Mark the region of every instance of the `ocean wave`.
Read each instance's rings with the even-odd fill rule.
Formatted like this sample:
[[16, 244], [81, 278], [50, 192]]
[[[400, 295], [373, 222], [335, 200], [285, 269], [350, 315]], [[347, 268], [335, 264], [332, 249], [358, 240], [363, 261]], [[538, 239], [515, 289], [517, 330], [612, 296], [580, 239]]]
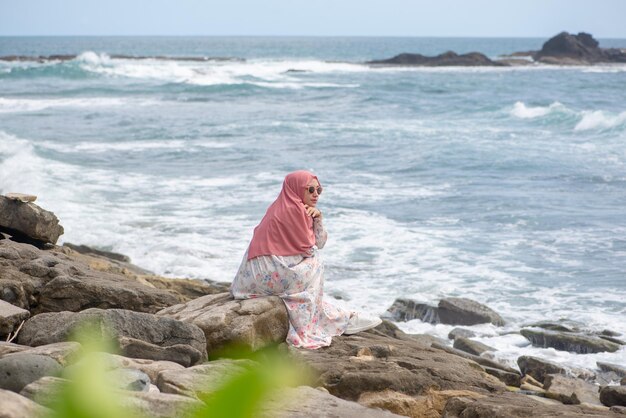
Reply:
[[210, 141], [193, 141], [193, 142], [182, 140], [134, 140], [136, 141], [118, 142], [80, 142], [73, 144], [68, 144], [51, 141], [42, 142], [36, 146], [62, 153], [105, 153], [113, 151], [122, 152], [127, 152], [131, 151], [136, 152], [152, 150], [188, 150], [193, 147], [214, 149], [227, 148], [233, 144]]
[[593, 111], [582, 111], [581, 114], [582, 118], [575, 127], [574, 130], [579, 131], [583, 131], [597, 129], [609, 129], [626, 124], [626, 111], [620, 113], [616, 115], [599, 110]]
[[514, 104], [514, 105], [510, 112], [511, 115], [522, 119], [531, 119], [540, 117], [545, 116], [553, 112], [562, 112], [568, 110], [565, 106], [559, 102], [554, 102], [548, 106], [538, 106], [534, 107], [528, 106], [523, 102], [519, 101]]
[[38, 111], [50, 108], [86, 108], [113, 107], [129, 105], [136, 106], [142, 106], [155, 104], [159, 102], [152, 100], [145, 100], [127, 99], [111, 97], [70, 98], [38, 99], [6, 98], [0, 97], [0, 113], [14, 113]]

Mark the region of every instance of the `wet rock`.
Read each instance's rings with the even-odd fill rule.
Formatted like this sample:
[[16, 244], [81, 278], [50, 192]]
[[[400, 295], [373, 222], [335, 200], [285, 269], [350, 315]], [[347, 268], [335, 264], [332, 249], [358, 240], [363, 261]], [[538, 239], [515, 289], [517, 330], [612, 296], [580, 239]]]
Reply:
[[626, 377], [625, 377], [620, 381], [620, 385], [626, 385]]
[[518, 358], [517, 362], [520, 368], [522, 375], [529, 375], [543, 383], [545, 378], [549, 374], [566, 374], [566, 370], [562, 367], [556, 364], [536, 357], [528, 356], [522, 356]]
[[599, 335], [599, 338], [617, 344], [622, 345], [626, 345], [626, 341], [625, 341], [621, 339], [609, 336], [601, 335]]
[[449, 51], [436, 56], [425, 56], [420, 54], [406, 53], [400, 54], [388, 59], [376, 60], [366, 62], [367, 64], [378, 65], [420, 66], [434, 67], [443, 66], [502, 66], [502, 64], [491, 60], [482, 53], [474, 52], [463, 54], [458, 54], [452, 51]]
[[619, 345], [602, 339], [597, 337], [564, 332], [543, 330], [522, 329], [520, 333], [530, 341], [535, 346], [547, 348], [550, 347], [559, 350], [574, 352], [581, 354], [604, 352], [614, 352], [619, 349]]
[[613, 337], [618, 337], [622, 335], [621, 333], [607, 329], [600, 331], [600, 335], [608, 336]]
[[0, 389], [4, 389], [19, 393], [26, 385], [35, 381], [44, 376], [55, 376], [60, 374], [62, 369], [61, 365], [50, 357], [24, 353], [17, 353], [0, 359]]
[[2, 406], [0, 410], [0, 415], [3, 418], [42, 418], [52, 416], [52, 411], [44, 407], [25, 397], [11, 391], [0, 389], [0, 405]]
[[102, 250], [84, 245], [78, 245], [66, 242], [62, 245], [82, 254], [91, 254], [100, 256], [114, 260], [123, 262], [130, 263], [131, 259], [125, 255], [113, 252]]
[[58, 362], [62, 366], [64, 367], [72, 363], [77, 359], [81, 349], [81, 345], [76, 342], [63, 342], [44, 345], [37, 347], [33, 347], [4, 342], [0, 342], [0, 358], [8, 357], [16, 353], [23, 353], [47, 356]]
[[29, 318], [30, 314], [28, 311], [6, 302], [0, 299], [0, 337], [5, 337], [14, 331], [19, 325], [23, 321]]
[[198, 326], [203, 331], [206, 338], [206, 347], [209, 355], [219, 352], [229, 345], [235, 345], [253, 350], [257, 350], [271, 344], [275, 344], [285, 341], [288, 329], [288, 321], [287, 312], [283, 302], [278, 296], [241, 300], [235, 300], [227, 293], [200, 297], [185, 304], [176, 305], [158, 312], [158, 317], [167, 317]]
[[458, 337], [471, 338], [476, 336], [475, 332], [471, 330], [457, 327], [450, 331], [449, 335], [448, 333], [448, 338], [454, 340]]
[[611, 48], [607, 49], [600, 48], [598, 41], [593, 38], [590, 34], [582, 32], [575, 35], [565, 32], [561, 32], [544, 43], [542, 49], [534, 54], [533, 57], [536, 61], [552, 64], [579, 65], [585, 65], [603, 62], [626, 62], [626, 53], [618, 49]]
[[494, 368], [505, 371], [511, 373], [517, 374], [519, 372], [512, 368], [499, 363], [490, 359], [484, 357], [478, 356], [444, 345], [436, 343], [430, 344], [434, 348], [445, 351], [451, 354], [471, 360], [483, 366]]
[[5, 232], [12, 236], [12, 239], [17, 241], [22, 240], [29, 242], [42, 243], [50, 243], [54, 244], [63, 233], [63, 228], [59, 223], [58, 218], [51, 212], [45, 210], [33, 203], [26, 203], [16, 199], [11, 199], [4, 196], [0, 196], [0, 231]]
[[471, 354], [479, 356], [483, 353], [487, 351], [496, 351], [496, 349], [485, 344], [462, 337], [457, 337], [454, 341], [453, 347], [460, 350], [467, 352]]
[[471, 325], [486, 323], [491, 323], [497, 326], [503, 326], [505, 323], [501, 316], [487, 306], [466, 298], [444, 298], [439, 302], [438, 309], [441, 323], [448, 324]]
[[419, 319], [425, 322], [436, 324], [439, 323], [438, 309], [436, 307], [421, 303], [418, 303], [412, 300], [398, 297], [387, 311], [386, 316], [396, 321], [409, 321], [415, 319]]
[[104, 310], [98, 309], [89, 309], [78, 313], [71, 312], [46, 313], [37, 315], [26, 322], [18, 337], [18, 342], [25, 345], [36, 346], [69, 340], [74, 332], [87, 321], [97, 323], [105, 338], [109, 332], [113, 337], [119, 350], [129, 357], [174, 361], [186, 367], [197, 363], [206, 360], [206, 341], [202, 330], [191, 324], [184, 323], [168, 317], [160, 317], [150, 314], [117, 309]]
[[616, 364], [604, 362], [596, 362], [597, 365], [599, 369], [605, 372], [612, 372], [616, 373], [619, 377], [626, 377], [626, 367]]
[[599, 387], [579, 379], [572, 378], [556, 374], [547, 374], [543, 383], [546, 390], [546, 397], [557, 400], [565, 404], [579, 404], [583, 403], [596, 404], [600, 404], [598, 393]]
[[570, 323], [562, 321], [558, 322], [546, 321], [542, 321], [526, 325], [529, 327], [534, 327], [554, 331], [575, 332], [580, 331], [578, 327]]
[[604, 386], [600, 391], [599, 397], [602, 404], [609, 407], [616, 405], [621, 406], [626, 406], [626, 386]]
[[520, 387], [521, 383], [521, 376], [517, 373], [507, 372], [503, 370], [498, 369], [485, 366], [483, 366], [484, 370], [489, 374], [497, 378], [508, 386]]

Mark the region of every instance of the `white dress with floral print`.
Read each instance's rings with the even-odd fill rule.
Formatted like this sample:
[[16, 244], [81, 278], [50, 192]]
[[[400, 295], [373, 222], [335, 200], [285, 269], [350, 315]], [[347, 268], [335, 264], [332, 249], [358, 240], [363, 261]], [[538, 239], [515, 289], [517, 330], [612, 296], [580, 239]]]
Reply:
[[325, 246], [327, 234], [320, 219], [315, 218], [313, 225], [316, 243], [308, 255], [280, 256], [259, 256], [247, 261], [247, 250], [231, 287], [231, 293], [235, 299], [243, 299], [274, 295], [281, 297], [285, 304], [289, 317], [289, 330], [286, 341], [293, 346], [314, 349], [330, 345], [333, 336], [341, 335], [346, 329], [352, 312], [338, 308], [323, 300], [324, 268], [318, 250]]

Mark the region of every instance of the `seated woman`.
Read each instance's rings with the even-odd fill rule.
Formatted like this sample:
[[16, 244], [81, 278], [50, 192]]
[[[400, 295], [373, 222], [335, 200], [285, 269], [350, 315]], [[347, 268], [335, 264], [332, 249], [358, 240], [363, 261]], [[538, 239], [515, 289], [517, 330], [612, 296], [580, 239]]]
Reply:
[[382, 322], [379, 318], [370, 319], [334, 306], [323, 300], [324, 268], [317, 251], [325, 246], [327, 235], [322, 222], [322, 213], [316, 207], [322, 188], [317, 177], [303, 170], [288, 174], [285, 178], [281, 192], [254, 231], [253, 237], [231, 287], [231, 293], [235, 299], [242, 299], [273, 295], [281, 297], [288, 311], [289, 321], [288, 343], [297, 347], [314, 349], [330, 345], [333, 336], [356, 333], [376, 326]]

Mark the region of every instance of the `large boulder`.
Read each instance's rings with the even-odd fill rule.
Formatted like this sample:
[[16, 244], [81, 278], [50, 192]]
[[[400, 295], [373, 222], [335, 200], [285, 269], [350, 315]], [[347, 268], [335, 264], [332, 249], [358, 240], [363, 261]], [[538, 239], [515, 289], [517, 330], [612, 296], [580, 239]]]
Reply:
[[52, 416], [52, 411], [23, 396], [8, 390], [0, 389], [0, 417], [5, 418], [42, 418]]
[[60, 374], [62, 370], [61, 365], [50, 357], [39, 355], [24, 353], [18, 353], [0, 359], [0, 389], [10, 390], [19, 393], [26, 385], [35, 381], [44, 376], [55, 376]]
[[601, 389], [599, 397], [602, 404], [609, 407], [617, 405], [618, 406], [626, 406], [626, 386], [606, 386]]
[[508, 373], [519, 374], [518, 371], [512, 368], [485, 357], [478, 356], [449, 346], [440, 344], [435, 342], [430, 344], [432, 347], [466, 359], [471, 360], [479, 364], [484, 367], [495, 368], [504, 371]]
[[405, 321], [416, 319], [435, 324], [439, 323], [455, 325], [472, 325], [486, 323], [493, 323], [494, 325], [501, 326], [505, 323], [501, 316], [487, 306], [466, 298], [445, 298], [440, 301], [437, 307], [435, 307], [408, 299], [402, 298], [398, 298], [388, 310], [388, 316], [397, 321]]
[[604, 352], [616, 352], [620, 347], [620, 345], [595, 336], [567, 332], [543, 330], [523, 329], [519, 332], [530, 341], [535, 346], [547, 348], [550, 347], [559, 350], [574, 352], [581, 354]]
[[183, 304], [175, 305], [157, 312], [158, 317], [168, 317], [198, 326], [205, 334], [208, 354], [218, 352], [228, 346], [235, 345], [253, 350], [257, 350], [271, 344], [283, 342], [286, 337], [289, 323], [286, 309], [282, 300], [275, 296], [242, 300], [235, 300], [227, 293], [204, 296]]
[[17, 199], [12, 199], [5, 196], [0, 196], [0, 231], [5, 232], [12, 236], [14, 240], [23, 240], [27, 242], [40, 243], [56, 243], [59, 237], [64, 231], [57, 218], [53, 213], [43, 209], [32, 202], [28, 203]]
[[6, 336], [13, 332], [16, 327], [23, 321], [27, 319], [31, 315], [28, 311], [6, 302], [0, 299], [0, 337]]
[[206, 340], [202, 331], [193, 324], [186, 323], [167, 317], [160, 317], [149, 314], [118, 309], [103, 310], [95, 308], [76, 313], [72, 312], [46, 313], [37, 315], [27, 321], [18, 337], [18, 342], [25, 345], [36, 346], [70, 340], [77, 329], [87, 322], [96, 322], [104, 338], [112, 335], [118, 350], [128, 357], [174, 361], [186, 367], [207, 360], [206, 347]]
[[599, 387], [583, 380], [556, 374], [548, 374], [544, 380], [544, 388], [546, 391], [546, 397], [557, 400], [565, 404], [579, 404], [583, 403], [592, 404], [600, 404], [598, 392], [599, 392]]
[[567, 374], [566, 369], [556, 364], [543, 359], [531, 356], [520, 356], [517, 361], [522, 375], [529, 375], [543, 384], [545, 377], [549, 374]]
[[396, 321], [409, 321], [415, 319], [419, 319], [425, 322], [436, 324], [440, 322], [439, 319], [437, 307], [422, 303], [419, 303], [410, 299], [402, 298], [397, 298], [387, 311], [386, 316]]
[[603, 362], [596, 362], [597, 365], [600, 370], [604, 372], [612, 372], [614, 373], [621, 378], [626, 377], [626, 366], [611, 363]]
[[457, 337], [454, 341], [453, 347], [460, 350], [467, 352], [471, 354], [479, 356], [483, 353], [489, 351], [496, 351], [496, 349], [480, 342], [472, 340], [468, 338], [461, 337]]
[[86, 263], [58, 250], [42, 251], [31, 245], [0, 239], [0, 299], [27, 310], [35, 314], [45, 312], [78, 311], [93, 307], [106, 309], [121, 308], [145, 312], [154, 312], [185, 300], [165, 290], [161, 290], [123, 275], [94, 270]]
[[590, 34], [582, 32], [576, 35], [565, 32], [561, 32], [544, 43], [541, 50], [534, 53], [533, 58], [537, 61], [550, 64], [565, 65], [585, 65], [603, 62], [626, 62], [626, 53], [619, 49], [610, 48], [610, 49], [599, 48], [599, 42]]
[[33, 347], [5, 342], [0, 342], [0, 358], [3, 358], [11, 356], [17, 353], [40, 355], [52, 358], [54, 360], [64, 367], [72, 363], [78, 358], [82, 346], [76, 342], [62, 342]]

